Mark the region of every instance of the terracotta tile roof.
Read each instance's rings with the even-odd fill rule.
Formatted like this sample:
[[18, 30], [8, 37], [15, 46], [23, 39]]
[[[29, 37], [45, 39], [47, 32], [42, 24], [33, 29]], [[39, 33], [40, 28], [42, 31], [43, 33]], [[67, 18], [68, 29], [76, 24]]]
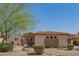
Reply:
[[34, 34], [39, 35], [68, 35], [70, 33], [61, 32], [57, 32], [51, 31], [47, 31], [45, 32], [37, 32]]
[[73, 37], [69, 37], [69, 39], [78, 40], [79, 40], [79, 35], [74, 35]]
[[77, 39], [79, 39], [79, 36], [76, 36], [72, 38], [76, 40]]

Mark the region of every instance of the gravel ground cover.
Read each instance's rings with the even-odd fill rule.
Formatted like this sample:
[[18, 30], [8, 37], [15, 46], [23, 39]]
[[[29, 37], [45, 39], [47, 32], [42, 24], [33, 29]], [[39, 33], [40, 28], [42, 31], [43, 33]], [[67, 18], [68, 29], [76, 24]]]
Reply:
[[[77, 45], [74, 49], [74, 50], [60, 49], [55, 48], [51, 48], [45, 49], [45, 50], [42, 56], [79, 56], [79, 47]], [[22, 49], [24, 47], [19, 46], [15, 46], [17, 47], [14, 47], [13, 51], [7, 52], [0, 52], [0, 56], [37, 56], [39, 55], [36, 55], [35, 50], [34, 52], [33, 48], [26, 48], [24, 52]]]

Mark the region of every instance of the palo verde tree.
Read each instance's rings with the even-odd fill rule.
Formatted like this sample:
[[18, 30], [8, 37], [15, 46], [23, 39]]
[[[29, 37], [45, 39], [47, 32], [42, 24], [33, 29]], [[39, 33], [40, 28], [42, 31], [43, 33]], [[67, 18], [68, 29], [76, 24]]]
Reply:
[[6, 42], [8, 38], [13, 34], [17, 32], [25, 31], [29, 29], [34, 25], [35, 25], [35, 21], [32, 16], [33, 15], [29, 14], [28, 10], [29, 12], [29, 6], [25, 4], [21, 4], [17, 3], [19, 4], [13, 4], [15, 3], [11, 4], [6, 3], [8, 4], [0, 4], [0, 32], [2, 36], [3, 34], [3, 43], [6, 39]]

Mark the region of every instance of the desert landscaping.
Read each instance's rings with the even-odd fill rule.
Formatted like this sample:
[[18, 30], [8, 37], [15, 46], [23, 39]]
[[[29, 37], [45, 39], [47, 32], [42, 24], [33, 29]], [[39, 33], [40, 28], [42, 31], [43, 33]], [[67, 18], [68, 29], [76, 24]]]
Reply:
[[[47, 6], [46, 8], [44, 8], [44, 5], [42, 5], [40, 6], [40, 4], [37, 4], [38, 8], [34, 5], [34, 7], [32, 6], [33, 8], [35, 8], [35, 10], [33, 9], [33, 10], [31, 8], [29, 8], [30, 7], [30, 4], [20, 4], [20, 3], [16, 3], [16, 4], [14, 4], [12, 3], [12, 4], [9, 4], [9, 3], [5, 4], [2, 3], [2, 4], [0, 4], [0, 56], [40, 56], [41, 55], [41, 56], [79, 56], [79, 31], [78, 28], [75, 28], [76, 26], [79, 26], [79, 25], [76, 25], [74, 23], [75, 22], [75, 18], [73, 18], [74, 21], [73, 22], [73, 24], [71, 22], [72, 26], [70, 26], [70, 22], [69, 21], [67, 22], [67, 21], [65, 21], [65, 20], [68, 20], [66, 18], [68, 18], [70, 20], [70, 18], [68, 18], [69, 16], [65, 18], [63, 18], [64, 16], [67, 16], [67, 15], [65, 15], [65, 13], [63, 14], [62, 13], [58, 12], [61, 7], [61, 4], [58, 5], [58, 6], [56, 5], [56, 6], [53, 4], [50, 5], [49, 3], [48, 6], [46, 5], [45, 6]], [[54, 14], [54, 13], [47, 13], [48, 12], [48, 9], [50, 11], [50, 10], [54, 10], [49, 8], [50, 7], [52, 8], [53, 7], [54, 9], [56, 10], [56, 13]], [[63, 8], [61, 9], [61, 11], [64, 9], [65, 6], [64, 6], [62, 4]], [[62, 20], [65, 19], [62, 23], [58, 22]], [[44, 19], [42, 18], [43, 16], [47, 17], [47, 18]], [[47, 16], [45, 16], [45, 15], [48, 15], [53, 17], [47, 17]], [[70, 12], [70, 16], [71, 16], [71, 21], [72, 21], [72, 18], [73, 16], [72, 17]], [[34, 28], [37, 26], [37, 28], [33, 31]], [[35, 16], [35, 13], [37, 13], [38, 14], [38, 16], [37, 15]], [[38, 19], [40, 15], [40, 20], [38, 20]], [[40, 25], [41, 24], [41, 26], [40, 27], [36, 25]], [[70, 7], [67, 6], [69, 10]], [[74, 25], [74, 30], [72, 30]], [[57, 8], [54, 8], [54, 6], [57, 7]], [[44, 13], [44, 10], [45, 10], [46, 12]], [[56, 21], [54, 19], [57, 18]], [[69, 12], [68, 12], [68, 15], [69, 15]], [[73, 14], [76, 17], [75, 14]], [[49, 21], [46, 21], [46, 19]], [[76, 20], [76, 21], [79, 22], [79, 21]], [[65, 28], [66, 25], [67, 27]], [[44, 8], [44, 10], [42, 10]], [[75, 10], [73, 10], [74, 12]], [[64, 12], [66, 12], [65, 10]], [[45, 14], [45, 13], [47, 13], [47, 14]], [[63, 19], [61, 19], [62, 17]], [[68, 26], [70, 26], [69, 28]], [[74, 6], [71, 6], [74, 7]], [[69, 22], [69, 25], [68, 22]], [[62, 29], [62, 30], [59, 30]], [[48, 7], [48, 6], [50, 6]], [[41, 7], [43, 7], [41, 8]], [[57, 8], [59, 8], [57, 9]], [[72, 8], [71, 9], [72, 10]], [[41, 10], [39, 11], [39, 10]], [[33, 11], [31, 12], [31, 11]], [[36, 12], [36, 11], [38, 11]], [[32, 13], [32, 12], [34, 12]], [[39, 12], [41, 12], [39, 13]], [[56, 13], [58, 13], [56, 14]], [[59, 16], [59, 15], [61, 15]], [[60, 16], [62, 16], [60, 17]], [[54, 17], [56, 17], [54, 18]], [[43, 20], [45, 20], [43, 21]], [[58, 20], [60, 20], [58, 21]], [[54, 29], [54, 28], [56, 28]], [[51, 6], [52, 6], [52, 7]], [[39, 8], [40, 7], [40, 8]], [[47, 8], [47, 9], [46, 8]], [[75, 9], [75, 8], [74, 9]], [[77, 10], [77, 9], [76, 9]], [[58, 10], [58, 11], [57, 10]], [[40, 14], [41, 13], [41, 14]], [[43, 14], [42, 13], [43, 13]], [[44, 14], [44, 15], [43, 15]], [[56, 15], [56, 16], [55, 16]], [[57, 15], [58, 15], [58, 16]], [[42, 17], [41, 16], [42, 16]], [[54, 17], [53, 16], [54, 16]], [[36, 18], [37, 18], [37, 19]], [[79, 19], [79, 18], [78, 19]], [[77, 23], [76, 23], [77, 24]], [[56, 25], [55, 24], [56, 24]], [[54, 26], [55, 25], [55, 26]], [[59, 26], [60, 25], [60, 26]], [[58, 27], [57, 27], [58, 26]], [[63, 27], [63, 28], [62, 28]], [[71, 28], [72, 27], [72, 28]], [[56, 30], [57, 29], [57, 30]], [[65, 29], [65, 30], [64, 30]], [[55, 31], [54, 30], [55, 30]], [[67, 31], [68, 30], [68, 31]], [[74, 31], [75, 30], [75, 31]], [[78, 32], [77, 32], [78, 31]], [[76, 33], [77, 32], [77, 33]]]
[[[79, 47], [77, 46], [72, 50], [61, 49], [53, 48], [49, 48], [45, 49], [44, 54], [43, 52], [42, 56], [79, 56]], [[40, 56], [38, 55], [37, 55], [33, 49], [34, 48], [26, 48], [24, 52], [22, 49], [24, 47], [19, 46], [15, 46], [17, 47], [14, 47], [13, 51], [7, 52], [0, 52], [0, 56], [29, 56], [27, 55], [32, 56]]]

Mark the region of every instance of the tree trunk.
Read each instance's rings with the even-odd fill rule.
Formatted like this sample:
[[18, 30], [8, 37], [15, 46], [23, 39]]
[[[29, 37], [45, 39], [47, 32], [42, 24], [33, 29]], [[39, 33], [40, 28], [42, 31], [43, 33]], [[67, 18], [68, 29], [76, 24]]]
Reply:
[[2, 43], [5, 41], [7, 41], [7, 37], [6, 34], [3, 38]]

